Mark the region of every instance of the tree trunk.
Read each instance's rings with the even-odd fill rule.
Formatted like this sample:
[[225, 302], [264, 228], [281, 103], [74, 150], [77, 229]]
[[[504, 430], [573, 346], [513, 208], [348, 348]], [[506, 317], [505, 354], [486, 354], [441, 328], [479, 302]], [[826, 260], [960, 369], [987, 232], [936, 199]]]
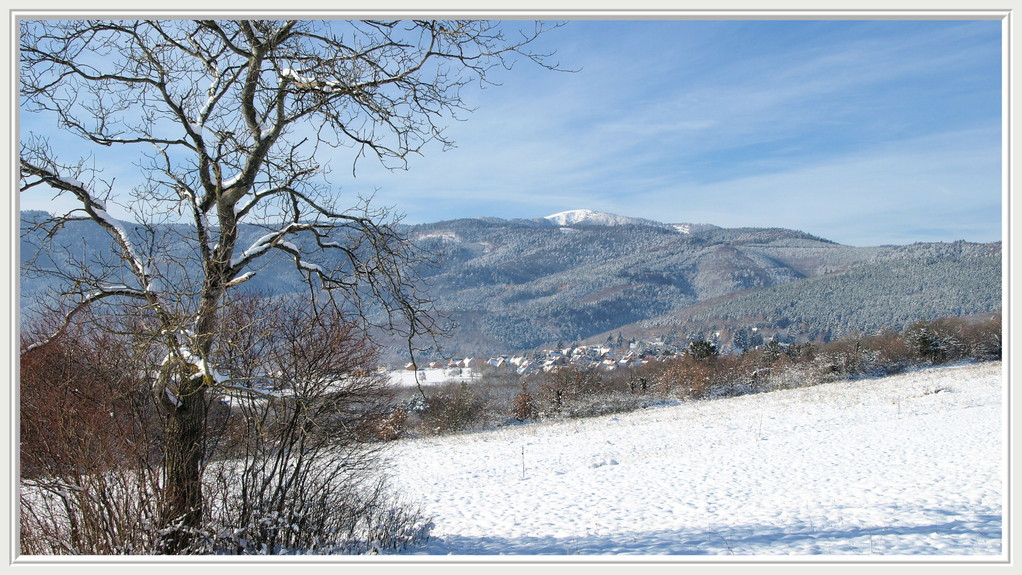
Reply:
[[[194, 544], [203, 527], [203, 487], [202, 482], [207, 434], [207, 403], [208, 377], [192, 359], [180, 359], [166, 363], [161, 398], [167, 414], [163, 447], [164, 480], [161, 518], [162, 552], [170, 554], [187, 553], [195, 549]], [[223, 270], [207, 270], [208, 276], [195, 325], [196, 334], [184, 348], [198, 353], [199, 357], [210, 357], [215, 326], [217, 305], [223, 294]], [[165, 384], [177, 381], [177, 390]]]
[[180, 404], [168, 412], [164, 443], [164, 483], [162, 523], [165, 535], [163, 539], [163, 552], [173, 554], [187, 552], [202, 525], [203, 514], [202, 475], [206, 425], [206, 411], [205, 390], [201, 385], [179, 398]]

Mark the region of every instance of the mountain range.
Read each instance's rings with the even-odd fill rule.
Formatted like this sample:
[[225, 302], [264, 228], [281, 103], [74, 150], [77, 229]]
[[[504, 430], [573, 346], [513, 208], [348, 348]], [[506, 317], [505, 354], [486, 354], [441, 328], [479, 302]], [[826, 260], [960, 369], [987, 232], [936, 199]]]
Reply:
[[[885, 329], [902, 329], [913, 322], [942, 316], [993, 313], [1001, 309], [1001, 243], [923, 243], [901, 246], [852, 247], [799, 231], [779, 228], [722, 228], [711, 224], [663, 223], [588, 210], [574, 210], [534, 219], [473, 218], [403, 226], [403, 233], [423, 248], [438, 254], [437, 264], [418, 270], [441, 311], [459, 326], [444, 344], [450, 355], [489, 355], [529, 350], [556, 343], [595, 342], [618, 336], [684, 340], [712, 336], [727, 344], [739, 332], [791, 341], [826, 340], [853, 333], [870, 333]], [[281, 294], [302, 289], [290, 264], [272, 261], [248, 284], [260, 293]], [[77, 252], [104, 250], [101, 231], [81, 221], [60, 230]], [[45, 278], [22, 277], [23, 312], [29, 299], [47, 287]], [[22, 237], [22, 262], [34, 256], [32, 237]], [[103, 258], [79, 253], [75, 257], [86, 262]], [[66, 257], [52, 258], [51, 266], [66, 265]], [[24, 212], [24, 222], [40, 215]]]
[[944, 316], [995, 312], [1001, 308], [1001, 245], [960, 242], [868, 247], [846, 246], [799, 231], [776, 228], [723, 228], [706, 224], [665, 224], [579, 209], [533, 220], [467, 219], [412, 226], [411, 237], [446, 254], [442, 264], [429, 275], [430, 291], [461, 328], [450, 347], [477, 354], [502, 349], [528, 349], [553, 342], [597, 342], [610, 336], [672, 338], [721, 337], [744, 329], [785, 340], [827, 340], [855, 332], [868, 333], [888, 328], [901, 329], [916, 321]]

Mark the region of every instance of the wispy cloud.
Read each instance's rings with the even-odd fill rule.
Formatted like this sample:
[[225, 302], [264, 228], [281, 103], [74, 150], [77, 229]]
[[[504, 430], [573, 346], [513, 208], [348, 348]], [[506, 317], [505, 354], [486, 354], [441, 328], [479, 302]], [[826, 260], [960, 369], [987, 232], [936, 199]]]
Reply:
[[[477, 215], [535, 217], [568, 208], [587, 207], [664, 220], [689, 221], [694, 218], [722, 225], [788, 225], [858, 244], [892, 240], [909, 228], [941, 230], [916, 239], [988, 239], [1000, 233], [1000, 133], [999, 29], [995, 23], [946, 22], [700, 23], [586, 23], [571, 35], [565, 59], [582, 58], [578, 74], [526, 74], [480, 96], [481, 109], [465, 123], [453, 127], [459, 150], [429, 157], [385, 183], [390, 198], [418, 221]], [[956, 203], [989, 205], [970, 223], [946, 216]], [[426, 198], [465, 199], [458, 206], [422, 206]], [[893, 213], [903, 222], [897, 231], [884, 223]], [[470, 213], [489, 206], [495, 211]]]
[[[990, 242], [1000, 238], [1001, 181], [998, 131], [972, 130], [906, 140], [863, 152], [790, 170], [706, 184], [683, 185], [650, 196], [647, 201], [667, 206], [674, 197], [676, 208], [662, 208], [661, 213], [728, 226], [779, 226], [800, 229], [844, 243], [859, 245], [934, 240], [965, 239]], [[913, 238], [913, 230], [931, 230]]]

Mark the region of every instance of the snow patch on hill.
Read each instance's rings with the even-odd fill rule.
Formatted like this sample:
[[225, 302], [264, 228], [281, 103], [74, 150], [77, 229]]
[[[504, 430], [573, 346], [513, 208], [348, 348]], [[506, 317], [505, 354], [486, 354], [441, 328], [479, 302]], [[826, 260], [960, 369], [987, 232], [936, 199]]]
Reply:
[[461, 240], [454, 231], [448, 230], [438, 230], [440, 231], [420, 232], [416, 233], [413, 238], [414, 240], [419, 241], [430, 239], [436, 239], [448, 243], [461, 243]]
[[688, 234], [719, 228], [711, 224], [695, 224], [689, 223], [667, 224], [652, 220], [624, 216], [587, 209], [577, 209], [556, 213], [541, 219], [566, 229], [572, 226], [604, 226], [641, 225], [669, 229], [679, 233]]
[[719, 227], [712, 224], [698, 224], [685, 223], [681, 224], [670, 224], [677, 231], [681, 233], [688, 234], [697, 233], [713, 229], [720, 229]]
[[628, 217], [586, 209], [576, 209], [550, 215], [543, 218], [560, 226], [589, 225], [615, 226], [620, 225], [644, 225], [663, 226], [658, 222], [637, 218]]

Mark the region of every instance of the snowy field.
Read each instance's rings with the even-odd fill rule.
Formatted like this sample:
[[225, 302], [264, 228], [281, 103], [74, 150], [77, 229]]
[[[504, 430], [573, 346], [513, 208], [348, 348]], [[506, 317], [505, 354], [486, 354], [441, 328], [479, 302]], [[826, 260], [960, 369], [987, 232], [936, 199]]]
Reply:
[[813, 556], [968, 556], [982, 560], [1002, 560], [1002, 510], [1005, 462], [1000, 362], [917, 371], [882, 379], [863, 380], [714, 401], [697, 402], [599, 418], [526, 425], [486, 432], [399, 442], [390, 453], [394, 482], [408, 499], [436, 518], [432, 542], [405, 553], [472, 555], [566, 555], [581, 554]]
[[418, 385], [423, 387], [440, 385], [450, 382], [471, 382], [479, 378], [479, 373], [470, 368], [439, 369], [427, 368], [416, 371], [404, 370], [395, 370], [387, 373], [391, 385], [400, 388], [414, 388]]

